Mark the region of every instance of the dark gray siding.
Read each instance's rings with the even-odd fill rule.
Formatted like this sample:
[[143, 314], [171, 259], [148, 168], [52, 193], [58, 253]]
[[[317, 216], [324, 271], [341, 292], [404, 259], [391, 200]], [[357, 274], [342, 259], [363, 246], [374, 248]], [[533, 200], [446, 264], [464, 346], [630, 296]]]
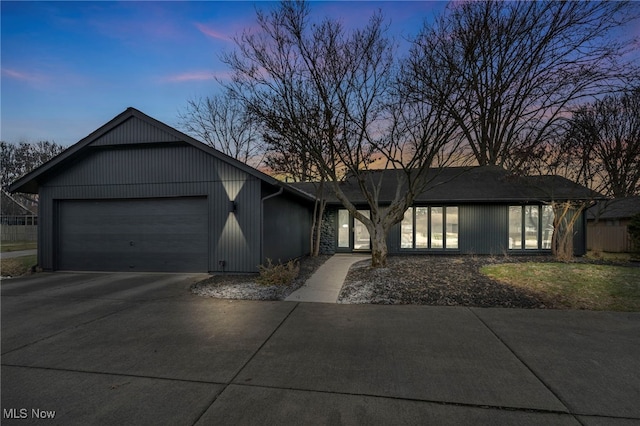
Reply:
[[63, 270], [134, 271], [201, 272], [208, 270], [208, 233], [202, 231], [207, 229], [208, 219], [207, 198], [181, 197], [180, 198], [105, 200], [66, 200], [58, 202], [59, 228], [58, 267]]
[[387, 237], [387, 243], [390, 253], [453, 253], [476, 254], [502, 254], [505, 250], [505, 245], [508, 238], [507, 218], [508, 208], [503, 205], [476, 204], [472, 205], [459, 205], [459, 221], [458, 225], [459, 233], [459, 249], [447, 250], [437, 249], [423, 250], [425, 249], [412, 250], [400, 248], [400, 238], [401, 224], [399, 223], [393, 226]]
[[[88, 148], [88, 154], [55, 176], [51, 176], [40, 188], [40, 222], [39, 265], [47, 270], [56, 268], [54, 256], [58, 234], [57, 212], [53, 212], [56, 200], [129, 199], [196, 196], [207, 197], [209, 238], [209, 271], [223, 271], [220, 261], [225, 261], [224, 271], [255, 271], [260, 261], [260, 203], [261, 181], [237, 168], [189, 145], [166, 145], [110, 147], [106, 149]], [[229, 207], [231, 200], [236, 200], [238, 208], [236, 213], [231, 213]]]
[[574, 226], [574, 254], [577, 256], [582, 256], [587, 253], [586, 242], [586, 211], [583, 211], [580, 218]]
[[158, 128], [135, 117], [131, 117], [126, 121], [97, 139], [90, 144], [93, 146], [103, 146], [124, 145], [144, 143], [150, 143], [167, 142], [171, 141], [176, 142], [180, 140], [173, 135], [171, 135]]
[[459, 242], [460, 252], [467, 254], [485, 254], [494, 255], [503, 254], [507, 251], [508, 237], [508, 206], [502, 205], [478, 204], [472, 205], [461, 205], [459, 208]]
[[265, 200], [263, 208], [264, 213], [263, 220], [263, 236], [264, 240], [263, 251], [263, 262], [268, 258], [275, 262], [284, 261], [310, 253], [310, 242], [311, 212], [309, 207], [301, 204], [283, 195], [279, 195]]

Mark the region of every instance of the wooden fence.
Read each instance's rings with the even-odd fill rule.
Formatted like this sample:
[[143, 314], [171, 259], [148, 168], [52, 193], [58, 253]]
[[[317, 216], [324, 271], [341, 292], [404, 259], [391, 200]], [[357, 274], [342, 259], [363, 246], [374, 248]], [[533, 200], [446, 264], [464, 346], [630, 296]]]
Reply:
[[37, 241], [37, 216], [1, 216], [0, 221], [0, 231], [1, 241], [5, 242], [22, 241]]
[[631, 239], [626, 226], [609, 226], [600, 225], [596, 226], [587, 226], [587, 249], [606, 252], [631, 252]]

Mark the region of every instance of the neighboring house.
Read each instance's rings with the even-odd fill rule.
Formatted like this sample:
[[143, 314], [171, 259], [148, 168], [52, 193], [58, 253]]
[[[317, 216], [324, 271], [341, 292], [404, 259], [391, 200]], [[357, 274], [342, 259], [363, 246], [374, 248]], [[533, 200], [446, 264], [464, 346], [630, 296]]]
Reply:
[[[45, 270], [166, 271], [211, 272], [254, 272], [267, 258], [285, 261], [308, 253], [314, 197], [311, 183], [286, 184], [238, 161], [132, 108], [128, 109], [59, 155], [14, 183], [9, 191], [39, 194], [38, 265]], [[393, 227], [388, 237], [390, 253], [446, 253], [487, 254], [550, 253], [553, 216], [550, 200], [590, 199], [594, 194], [582, 186], [556, 176], [514, 178], [499, 167], [447, 168], [432, 181], [433, 188], [418, 196], [402, 222]], [[330, 198], [323, 227], [322, 251], [327, 253], [370, 250], [369, 236], [365, 227], [342, 208], [335, 198]], [[395, 192], [395, 170], [371, 171], [383, 177], [386, 185], [381, 192], [381, 204], [388, 203]], [[576, 225], [574, 243], [576, 255], [586, 252], [584, 213]], [[356, 186], [348, 180], [342, 184], [352, 201], [366, 211], [367, 206]]]
[[640, 196], [636, 196], [602, 201], [587, 211], [587, 246], [589, 250], [593, 250], [609, 252], [629, 252], [631, 249], [631, 240], [628, 230], [628, 225], [632, 216], [640, 213]]
[[37, 238], [37, 207], [31, 202], [26, 202], [15, 197], [1, 189], [0, 196], [0, 214], [0, 238], [2, 242], [11, 241], [35, 241]]
[[109, 122], [56, 157], [14, 183], [9, 191], [39, 194], [38, 262], [44, 270], [167, 271], [211, 272], [253, 272], [267, 258], [283, 260], [308, 254], [311, 197], [213, 149], [133, 108], [129, 108]]
[[[482, 167], [452, 168], [431, 171], [434, 175], [429, 189], [417, 196], [412, 207], [406, 212], [404, 220], [392, 228], [387, 238], [389, 253], [474, 254], [542, 254], [551, 252], [551, 241], [553, 230], [553, 210], [549, 202], [568, 200], [589, 200], [598, 195], [584, 187], [559, 176], [515, 177], [501, 167], [486, 166]], [[369, 233], [364, 225], [353, 218], [335, 197], [329, 197], [325, 217], [321, 247], [324, 253], [365, 251], [370, 249]], [[382, 205], [390, 203], [394, 196], [398, 180], [393, 170], [371, 171], [371, 182], [382, 182], [379, 200]], [[367, 204], [354, 181], [347, 179], [342, 185], [344, 192], [357, 207], [361, 207], [364, 214], [368, 214]], [[574, 254], [581, 255], [585, 254], [585, 217], [583, 212], [574, 228]], [[312, 184], [306, 183], [291, 184], [309, 193], [313, 193]]]

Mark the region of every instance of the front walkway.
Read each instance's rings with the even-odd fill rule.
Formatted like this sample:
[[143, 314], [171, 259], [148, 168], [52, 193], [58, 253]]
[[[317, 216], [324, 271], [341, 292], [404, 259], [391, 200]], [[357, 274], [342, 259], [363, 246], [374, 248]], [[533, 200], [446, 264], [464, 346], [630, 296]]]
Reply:
[[348, 254], [336, 254], [329, 259], [315, 271], [302, 287], [290, 294], [285, 300], [288, 301], [305, 302], [336, 303], [341, 289], [349, 269], [353, 263], [370, 258], [370, 255]]

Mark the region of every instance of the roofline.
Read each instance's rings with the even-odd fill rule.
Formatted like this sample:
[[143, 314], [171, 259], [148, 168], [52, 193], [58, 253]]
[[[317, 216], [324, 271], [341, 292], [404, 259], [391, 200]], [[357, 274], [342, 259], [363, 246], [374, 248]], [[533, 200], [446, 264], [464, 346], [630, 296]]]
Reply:
[[[585, 201], [594, 202], [600, 200], [596, 198], [592, 199], [580, 198], [547, 199], [535, 198], [527, 198], [517, 199], [511, 198], [497, 199], [441, 199], [419, 200], [414, 200], [412, 204], [414, 206], [426, 205], [445, 204], [506, 204], [510, 203], [519, 204], [532, 204], [572, 201]], [[328, 200], [327, 205], [334, 206], [343, 204], [338, 200]], [[367, 204], [367, 200], [361, 200], [359, 201], [351, 201], [355, 205]], [[381, 200], [379, 204], [384, 205], [391, 204], [392, 200]]]
[[16, 181], [8, 187], [10, 193], [30, 191], [20, 191], [25, 186], [35, 181], [37, 186], [37, 178], [51, 170], [83, 149], [102, 136], [128, 120], [135, 117], [151, 124], [172, 135], [178, 139], [227, 163], [271, 185], [284, 188], [291, 193], [308, 198], [308, 194], [298, 190], [238, 160], [233, 158], [158, 120], [132, 107], [128, 107], [127, 109], [81, 140], [68, 148], [60, 154], [32, 171]]

